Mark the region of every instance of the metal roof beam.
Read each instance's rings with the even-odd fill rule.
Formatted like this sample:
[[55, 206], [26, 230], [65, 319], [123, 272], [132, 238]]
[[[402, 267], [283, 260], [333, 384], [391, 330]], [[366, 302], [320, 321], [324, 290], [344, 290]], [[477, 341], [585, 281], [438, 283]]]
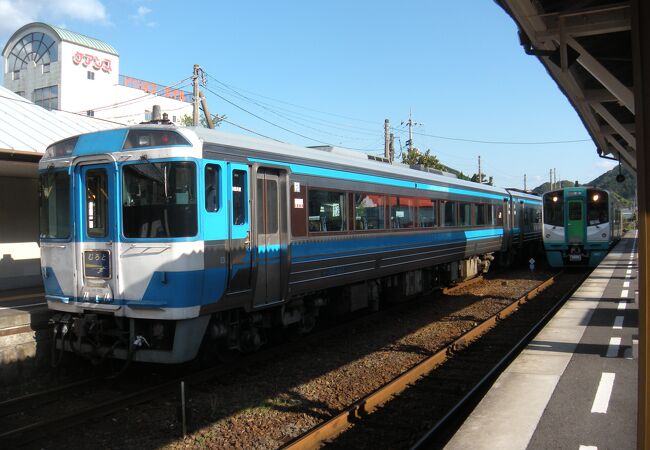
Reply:
[[608, 90], [631, 112], [635, 113], [634, 100], [634, 96], [632, 90], [626, 86], [612, 74], [583, 47], [572, 37], [568, 37], [567, 44], [576, 50], [580, 55], [577, 60], [584, 68]]
[[597, 114], [603, 118], [628, 144], [628, 145], [634, 149], [636, 149], [636, 140], [632, 133], [626, 129], [626, 127], [617, 120], [602, 104], [592, 104], [591, 106]]
[[562, 29], [569, 35], [575, 37], [589, 36], [631, 30], [631, 21], [630, 16], [631, 12], [629, 4], [615, 9], [597, 10], [590, 11], [586, 10], [577, 13], [565, 14], [560, 13], [549, 16], [542, 16], [547, 26], [547, 30], [535, 32], [535, 41], [540, 42], [551, 40], [559, 40]]
[[636, 165], [636, 159], [629, 150], [624, 147], [611, 135], [604, 136], [608, 142], [619, 154], [619, 158], [623, 158], [626, 163], [631, 167], [635, 173], [637, 168]]

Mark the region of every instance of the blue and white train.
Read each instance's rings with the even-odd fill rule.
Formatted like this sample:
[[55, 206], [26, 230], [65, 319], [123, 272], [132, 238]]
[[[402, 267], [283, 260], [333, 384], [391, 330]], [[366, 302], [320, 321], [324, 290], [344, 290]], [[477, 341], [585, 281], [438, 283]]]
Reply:
[[266, 331], [275, 327], [290, 327], [308, 331], [324, 307], [346, 312], [378, 305], [381, 299], [408, 296], [485, 271], [495, 257], [509, 261], [515, 253], [527, 258], [541, 242], [541, 198], [523, 192], [501, 189], [375, 160], [357, 152], [329, 147], [307, 148], [199, 128], [177, 128], [165, 125], [142, 125], [76, 136], [51, 145], [40, 163], [41, 266], [48, 307], [53, 310], [54, 346], [88, 356], [174, 364], [195, 358], [200, 349], [207, 351], [221, 345], [231, 349], [252, 350], [264, 343]]
[[622, 222], [619, 202], [608, 191], [593, 187], [570, 187], [543, 193], [543, 239], [545, 251], [549, 265], [553, 267], [567, 267], [574, 266], [597, 267], [614, 243], [620, 239], [622, 234]]

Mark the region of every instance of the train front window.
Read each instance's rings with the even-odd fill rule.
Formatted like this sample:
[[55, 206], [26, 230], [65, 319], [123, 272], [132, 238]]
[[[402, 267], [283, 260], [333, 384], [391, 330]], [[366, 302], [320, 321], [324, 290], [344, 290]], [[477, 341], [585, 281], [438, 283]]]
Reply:
[[70, 235], [70, 176], [65, 172], [61, 171], [55, 172], [51, 171], [40, 175], [39, 199], [40, 239], [67, 239]]
[[197, 214], [196, 171], [194, 163], [188, 162], [154, 163], [147, 162], [127, 165], [123, 167], [122, 211], [122, 225], [124, 236], [128, 238], [166, 238], [191, 237], [197, 235]]
[[551, 192], [544, 195], [543, 202], [543, 212], [544, 224], [555, 226], [564, 226], [564, 206], [563, 193], [560, 191], [556, 192]]
[[588, 225], [591, 226], [609, 222], [608, 197], [607, 192], [596, 190], [587, 190], [587, 211]]

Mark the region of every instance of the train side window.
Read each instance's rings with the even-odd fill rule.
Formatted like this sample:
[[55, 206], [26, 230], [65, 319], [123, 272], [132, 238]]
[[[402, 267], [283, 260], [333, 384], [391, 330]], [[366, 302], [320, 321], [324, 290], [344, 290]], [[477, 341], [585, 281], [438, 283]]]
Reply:
[[471, 204], [467, 203], [460, 203], [459, 208], [459, 226], [469, 226], [472, 224], [471, 217]]
[[86, 223], [87, 233], [89, 237], [106, 237], [108, 229], [107, 224], [108, 199], [107, 196], [107, 178], [105, 169], [97, 169], [95, 170], [88, 170], [86, 174]]
[[457, 226], [457, 202], [449, 201], [443, 201], [442, 204], [443, 205], [441, 210], [442, 214], [441, 220], [441, 224], [446, 227], [452, 227]]
[[401, 197], [391, 196], [388, 201], [390, 208], [390, 227], [394, 229], [409, 228], [415, 227], [415, 199], [406, 197]]
[[495, 223], [494, 210], [494, 205], [488, 204], [489, 205], [485, 205], [486, 217], [486, 224], [489, 225], [494, 225]]
[[246, 215], [247, 198], [246, 185], [246, 172], [242, 170], [233, 170], [232, 175], [232, 196], [233, 218], [233, 225], [240, 225], [245, 224], [247, 220]]
[[425, 228], [431, 228], [437, 226], [436, 207], [436, 201], [432, 199], [421, 198], [417, 200], [418, 206], [418, 214], [419, 226]]
[[220, 170], [220, 166], [215, 164], [207, 164], [205, 167], [205, 207], [207, 212], [215, 212], [219, 210], [219, 192]]
[[346, 226], [345, 213], [345, 200], [346, 194], [343, 192], [339, 192], [319, 190], [312, 190], [310, 189], [308, 193], [308, 204], [309, 232], [327, 232], [344, 231]]
[[482, 226], [487, 224], [486, 213], [486, 206], [488, 205], [482, 204], [474, 204], [475, 213], [476, 221], [476, 225]]
[[385, 196], [378, 194], [359, 194], [354, 194], [355, 216], [355, 230], [376, 230], [385, 229]]

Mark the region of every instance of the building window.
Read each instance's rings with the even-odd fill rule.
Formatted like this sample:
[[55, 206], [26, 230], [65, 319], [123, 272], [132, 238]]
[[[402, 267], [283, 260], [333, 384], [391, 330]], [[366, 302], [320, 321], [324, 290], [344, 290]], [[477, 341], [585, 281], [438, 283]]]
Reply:
[[42, 73], [50, 73], [50, 63], [46, 63], [42, 65]]
[[16, 70], [12, 72], [12, 79], [15, 80], [19, 80], [20, 78], [20, 71], [18, 70]]
[[87, 112], [87, 116], [90, 117], [94, 117], [94, 110], [88, 110]]
[[34, 90], [33, 95], [33, 102], [37, 105], [49, 110], [58, 109], [58, 87], [56, 84], [55, 86], [51, 86]]
[[175, 115], [173, 116], [172, 117], [172, 122], [174, 122], [174, 124], [177, 120]]
[[87, 79], [92, 80], [96, 79], [95, 78], [95, 73], [91, 71], [87, 71]]
[[148, 110], [145, 110], [145, 121], [151, 121], [152, 119], [152, 111]]
[[[58, 61], [58, 47], [56, 41], [48, 35], [41, 32], [34, 32], [26, 35], [15, 44], [12, 49], [7, 58], [7, 71], [16, 72], [26, 67], [30, 63], [43, 65]], [[18, 77], [13, 78], [18, 80]]]

